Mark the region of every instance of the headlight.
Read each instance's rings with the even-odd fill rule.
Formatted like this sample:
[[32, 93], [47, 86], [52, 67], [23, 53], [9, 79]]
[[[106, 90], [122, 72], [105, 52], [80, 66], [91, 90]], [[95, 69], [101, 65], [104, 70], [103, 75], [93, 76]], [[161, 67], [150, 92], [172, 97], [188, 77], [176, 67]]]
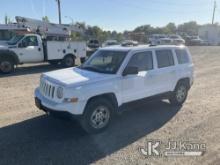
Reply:
[[41, 74], [40, 77], [40, 82], [42, 82], [43, 78], [43, 74]]
[[62, 87], [58, 87], [57, 92], [57, 98], [62, 99], [63, 97], [63, 88]]

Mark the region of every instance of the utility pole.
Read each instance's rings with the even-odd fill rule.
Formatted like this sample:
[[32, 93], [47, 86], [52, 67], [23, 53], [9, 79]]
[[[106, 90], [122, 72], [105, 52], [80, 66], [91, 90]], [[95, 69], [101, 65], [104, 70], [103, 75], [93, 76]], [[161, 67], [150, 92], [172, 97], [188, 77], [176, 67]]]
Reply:
[[212, 24], [214, 24], [215, 14], [215, 13], [217, 6], [216, 1], [214, 1], [214, 7], [213, 11]]
[[58, 4], [58, 8], [59, 20], [59, 24], [62, 24], [61, 17], [61, 9], [60, 0], [56, 0], [56, 1]]

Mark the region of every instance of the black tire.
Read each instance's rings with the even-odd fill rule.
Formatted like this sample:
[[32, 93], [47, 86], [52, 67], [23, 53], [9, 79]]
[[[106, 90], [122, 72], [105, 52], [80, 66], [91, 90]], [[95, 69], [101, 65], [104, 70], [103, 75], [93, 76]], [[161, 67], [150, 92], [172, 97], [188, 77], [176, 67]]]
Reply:
[[5, 59], [5, 60], [0, 61], [0, 71], [4, 74], [8, 74], [14, 72], [15, 66], [15, 65], [13, 61], [9, 59]]
[[59, 61], [49, 61], [49, 64], [55, 66], [59, 64]]
[[176, 87], [174, 92], [172, 93], [170, 98], [169, 100], [172, 105], [181, 106], [182, 106], [182, 104], [186, 101], [188, 94], [188, 85], [187, 87], [186, 83], [181, 83], [180, 81]]
[[63, 59], [63, 63], [62, 61], [64, 67], [71, 67], [75, 66], [75, 58], [73, 56], [69, 55], [67, 56]]
[[111, 103], [105, 99], [103, 98], [96, 98], [98, 99], [91, 100], [87, 105], [85, 109], [85, 111], [80, 121], [80, 123], [82, 127], [87, 133], [92, 134], [101, 132], [105, 130], [110, 124], [112, 120], [113, 116], [113, 107]]

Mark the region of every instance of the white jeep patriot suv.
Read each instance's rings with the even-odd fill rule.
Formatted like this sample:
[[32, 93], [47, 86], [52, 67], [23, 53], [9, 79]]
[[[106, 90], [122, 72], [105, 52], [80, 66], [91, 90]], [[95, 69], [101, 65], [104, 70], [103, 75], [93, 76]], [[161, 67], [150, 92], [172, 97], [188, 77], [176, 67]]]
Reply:
[[132, 47], [114, 46], [112, 47], [102, 48], [96, 51], [82, 66], [55, 71], [42, 74], [40, 81], [40, 85], [35, 91], [35, 98], [36, 106], [43, 111], [52, 113], [63, 112], [79, 119], [80, 123], [85, 130], [90, 133], [96, 133], [101, 131], [107, 127], [110, 123], [114, 114], [120, 111], [120, 107], [125, 104], [130, 102], [155, 96], [166, 96], [162, 99], [169, 99], [170, 103], [174, 105], [182, 105], [185, 101], [187, 97], [188, 91], [193, 83], [193, 65], [190, 53], [186, 47], [180, 46], [138, 46]]

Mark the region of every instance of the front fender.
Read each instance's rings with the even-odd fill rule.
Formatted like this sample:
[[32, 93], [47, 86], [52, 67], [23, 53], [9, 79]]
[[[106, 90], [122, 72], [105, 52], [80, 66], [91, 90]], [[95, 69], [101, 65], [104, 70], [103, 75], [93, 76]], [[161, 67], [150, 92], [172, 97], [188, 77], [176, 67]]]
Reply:
[[5, 59], [9, 59], [14, 60], [12, 61], [16, 64], [19, 64], [19, 59], [16, 53], [10, 50], [6, 49], [2, 49], [1, 51], [0, 49], [0, 61]]
[[75, 87], [67, 90], [68, 96], [74, 97], [78, 97], [80, 101], [86, 102], [91, 98], [95, 96], [99, 96], [104, 94], [108, 94], [111, 93], [115, 95], [118, 105], [119, 106], [121, 105], [122, 99], [121, 101], [120, 90], [121, 92], [120, 85], [120, 81], [118, 81], [118, 78], [115, 78], [110, 81], [108, 80], [94, 83], [80, 86], [79, 87]]

